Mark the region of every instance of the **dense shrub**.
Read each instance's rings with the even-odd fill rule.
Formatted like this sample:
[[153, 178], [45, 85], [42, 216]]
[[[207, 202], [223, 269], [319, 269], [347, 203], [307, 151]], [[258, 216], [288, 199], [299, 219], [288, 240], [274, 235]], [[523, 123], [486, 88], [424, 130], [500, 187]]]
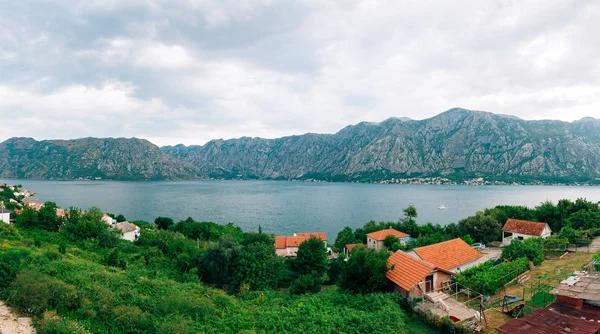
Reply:
[[29, 250], [16, 248], [12, 248], [0, 254], [0, 298], [5, 299], [8, 295], [8, 288], [13, 281], [16, 277], [21, 267], [23, 260], [27, 258], [30, 254]]
[[512, 262], [505, 262], [495, 266], [489, 261], [477, 266], [464, 271], [460, 276], [456, 277], [456, 281], [462, 285], [470, 288], [477, 292], [487, 295], [492, 295], [498, 291], [502, 286], [529, 269], [529, 261], [526, 257], [521, 257]]
[[118, 242], [120, 233], [104, 222], [102, 220], [102, 211], [97, 208], [90, 208], [86, 215], [82, 215], [74, 219], [70, 219], [61, 229], [61, 234], [68, 240], [75, 242], [81, 242], [89, 239], [93, 239], [97, 242], [99, 246], [110, 248], [116, 246]]
[[347, 262], [342, 267], [339, 280], [339, 286], [341, 290], [356, 293], [368, 293], [390, 291], [392, 290], [392, 283], [385, 277], [388, 270], [387, 261], [390, 255], [386, 250], [377, 251], [373, 249], [367, 249], [363, 247], [358, 247], [353, 250], [351, 255]]
[[295, 294], [316, 293], [320, 292], [321, 288], [321, 284], [322, 278], [318, 273], [314, 272], [314, 273], [302, 275], [292, 282], [289, 289], [291, 294]]
[[535, 265], [538, 265], [543, 262], [544, 258], [544, 238], [529, 238], [524, 240], [513, 239], [509, 245], [505, 246], [502, 250], [502, 254], [501, 259], [514, 260], [521, 257], [525, 257], [529, 260], [534, 262]]
[[46, 311], [55, 309], [63, 312], [77, 309], [80, 305], [80, 301], [75, 287], [68, 284], [63, 281], [35, 271], [29, 270], [23, 270], [17, 276], [11, 286], [11, 292], [9, 298], [10, 303], [15, 306], [22, 312], [29, 315], [39, 315]]

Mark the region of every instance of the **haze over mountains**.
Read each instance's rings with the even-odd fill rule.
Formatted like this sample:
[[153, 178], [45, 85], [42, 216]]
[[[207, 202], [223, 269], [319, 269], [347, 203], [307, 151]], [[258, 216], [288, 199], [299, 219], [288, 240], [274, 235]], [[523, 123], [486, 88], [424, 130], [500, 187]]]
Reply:
[[391, 118], [379, 123], [364, 122], [346, 127], [334, 134], [308, 134], [271, 139], [245, 137], [227, 140], [213, 140], [202, 146], [167, 146], [160, 148], [142, 139], [86, 139], [37, 141], [30, 138], [12, 138], [0, 144], [0, 177], [55, 179], [99, 178], [108, 179], [185, 179], [208, 178], [306, 179], [362, 181], [381, 180], [396, 177], [441, 176], [457, 179], [480, 176], [488, 179], [558, 181], [592, 181], [600, 176], [600, 120], [586, 118], [572, 123], [560, 121], [528, 121], [511, 116], [454, 108], [426, 120], [412, 120], [405, 118]]

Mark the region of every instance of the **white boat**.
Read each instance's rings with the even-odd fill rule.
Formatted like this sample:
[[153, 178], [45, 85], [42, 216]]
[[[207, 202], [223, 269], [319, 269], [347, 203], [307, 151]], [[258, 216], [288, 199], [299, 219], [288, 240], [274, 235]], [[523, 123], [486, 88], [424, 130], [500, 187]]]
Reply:
[[441, 205], [436, 209], [441, 210], [446, 210], [447, 209], [445, 205], [441, 204], [443, 205]]

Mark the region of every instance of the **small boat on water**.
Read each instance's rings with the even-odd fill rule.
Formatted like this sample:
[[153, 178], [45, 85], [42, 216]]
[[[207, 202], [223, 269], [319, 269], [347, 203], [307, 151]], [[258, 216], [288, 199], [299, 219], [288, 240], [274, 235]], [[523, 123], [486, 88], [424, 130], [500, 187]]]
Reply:
[[445, 205], [443, 204], [441, 205], [436, 209], [441, 210], [446, 210], [447, 209]]

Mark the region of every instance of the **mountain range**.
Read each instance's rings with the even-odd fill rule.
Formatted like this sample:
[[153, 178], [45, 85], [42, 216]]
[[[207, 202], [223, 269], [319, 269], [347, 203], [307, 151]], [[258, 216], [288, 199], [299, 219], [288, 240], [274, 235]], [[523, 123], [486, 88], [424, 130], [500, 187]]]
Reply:
[[71, 179], [96, 177], [112, 179], [186, 179], [209, 178], [238, 179], [313, 179], [335, 181], [370, 181], [401, 178], [439, 176], [457, 180], [478, 177], [494, 180], [568, 182], [594, 182], [600, 177], [600, 120], [588, 118], [573, 122], [546, 120], [534, 121], [486, 112], [454, 108], [428, 119], [391, 118], [379, 123], [364, 122], [344, 128], [334, 134], [307, 134], [271, 139], [245, 137], [227, 140], [213, 140], [201, 146], [186, 146], [182, 145], [158, 147], [147, 141], [135, 138], [58, 140], [36, 141], [30, 138], [12, 138], [0, 144], [0, 177], [56, 179]]

